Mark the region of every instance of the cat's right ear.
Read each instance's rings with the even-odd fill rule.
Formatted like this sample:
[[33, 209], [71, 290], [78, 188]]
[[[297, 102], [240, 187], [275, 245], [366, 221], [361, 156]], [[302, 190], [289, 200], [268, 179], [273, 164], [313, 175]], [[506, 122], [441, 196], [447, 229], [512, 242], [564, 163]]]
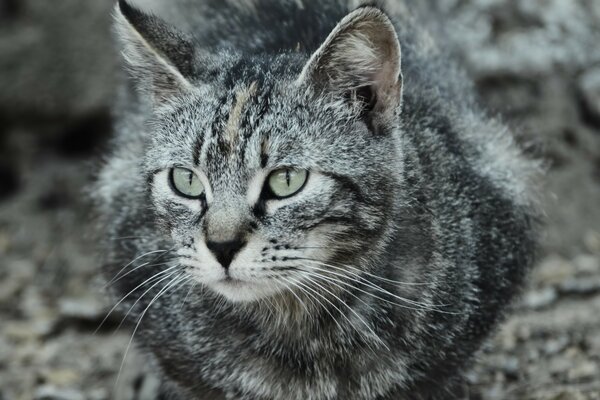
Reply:
[[193, 70], [195, 50], [192, 40], [184, 34], [169, 28], [165, 22], [154, 16], [145, 13], [132, 6], [125, 0], [119, 0], [115, 12], [115, 23], [118, 36], [122, 44], [122, 52], [126, 63], [133, 77], [138, 83], [140, 89], [151, 96], [155, 106], [162, 105], [171, 101], [176, 98], [193, 91], [194, 87], [190, 80], [193, 75]]

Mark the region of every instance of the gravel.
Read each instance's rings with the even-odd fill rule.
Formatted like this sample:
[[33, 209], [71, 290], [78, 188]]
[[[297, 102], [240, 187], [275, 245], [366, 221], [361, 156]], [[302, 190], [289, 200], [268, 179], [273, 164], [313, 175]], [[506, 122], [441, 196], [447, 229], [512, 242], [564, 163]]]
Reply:
[[[147, 362], [135, 348], [130, 349], [122, 365], [132, 329], [126, 325], [115, 332], [121, 319], [112, 315], [96, 334], [96, 330], [111, 307], [98, 276], [98, 261], [91, 238], [90, 209], [82, 191], [93, 176], [95, 160], [107, 138], [110, 127], [109, 113], [115, 62], [108, 29], [110, 1], [83, 2], [71, 0], [53, 2], [0, 0], [0, 243], [0, 400], [55, 400], [152, 399], [157, 383]], [[553, 400], [600, 399], [600, 171], [600, 35], [600, 2], [593, 0], [535, 0], [524, 2], [505, 0], [452, 0], [424, 3], [441, 11], [447, 36], [460, 45], [453, 51], [464, 60], [488, 108], [503, 114], [532, 154], [542, 157], [549, 169], [541, 200], [547, 215], [539, 262], [521, 299], [515, 303], [509, 317], [478, 355], [477, 365], [469, 372], [468, 385], [471, 399], [536, 399]]]

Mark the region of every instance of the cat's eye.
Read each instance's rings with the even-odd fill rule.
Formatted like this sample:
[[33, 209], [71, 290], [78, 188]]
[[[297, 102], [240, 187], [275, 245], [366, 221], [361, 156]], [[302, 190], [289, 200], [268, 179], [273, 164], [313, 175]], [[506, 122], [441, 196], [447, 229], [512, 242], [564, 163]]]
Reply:
[[277, 198], [285, 198], [290, 197], [298, 193], [304, 186], [308, 177], [308, 172], [305, 170], [289, 168], [283, 168], [272, 172], [269, 176], [267, 181], [268, 187], [272, 195]]
[[185, 168], [176, 167], [171, 170], [170, 178], [171, 184], [174, 191], [181, 196], [194, 199], [200, 198], [203, 194], [205, 189], [198, 176], [192, 171]]

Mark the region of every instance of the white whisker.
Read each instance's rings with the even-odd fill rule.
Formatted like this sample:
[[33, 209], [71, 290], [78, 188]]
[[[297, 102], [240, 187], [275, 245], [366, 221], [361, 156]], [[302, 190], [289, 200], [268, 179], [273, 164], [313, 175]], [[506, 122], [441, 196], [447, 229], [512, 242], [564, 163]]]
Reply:
[[[326, 292], [335, 298], [340, 303], [346, 306], [346, 308], [356, 316], [370, 332], [378, 341], [381, 344], [389, 351], [389, 348], [381, 338], [377, 335], [369, 324], [352, 308], [347, 304], [338, 296], [317, 282], [313, 280], [313, 283], [319, 287], [322, 290]], [[342, 311], [334, 305], [332, 304], [346, 319], [352, 326], [352, 323], [346, 315], [342, 313]], [[362, 334], [362, 332], [355, 327], [355, 329], [357, 332]]]
[[118, 331], [126, 320], [129, 315], [133, 310], [138, 303], [140, 302], [143, 297], [147, 294], [155, 287], [163, 281], [167, 279], [173, 275], [179, 272], [181, 272], [177, 270], [175, 270], [155, 283], [149, 288], [140, 296], [138, 298], [129, 309], [125, 315], [116, 329], [115, 332]]
[[175, 268], [179, 266], [174, 266], [166, 270], [159, 272], [146, 280], [137, 286], [120, 299], [111, 309], [107, 314], [98, 327], [93, 334], [96, 334], [101, 328], [109, 317], [122, 302], [133, 293], [140, 288], [155, 279]]
[[189, 279], [185, 273], [181, 273], [181, 274], [172, 279], [149, 303], [140, 316], [137, 322], [130, 339], [123, 357], [115, 383], [115, 391], [118, 385], [127, 356], [136, 333], [140, 325], [143, 318], [147, 312], [157, 299], [177, 284], [183, 280]]
[[190, 295], [195, 288], [198, 282], [194, 280], [187, 293], [180, 307], [180, 311], [183, 310], [184, 307]]
[[113, 283], [115, 279], [117, 279], [122, 272], [137, 261], [144, 257], [145, 257], [152, 254], [161, 253], [163, 254], [172, 251], [172, 249], [168, 250], [156, 250], [147, 252], [135, 258], [118, 271], [116, 275], [103, 287], [105, 288]]
[[[359, 280], [353, 279], [349, 276], [325, 269], [313, 266], [311, 268], [346, 278], [363, 284], [371, 288], [384, 294], [388, 295], [408, 304], [413, 305], [421, 309], [442, 313], [453, 314], [457, 314], [452, 312], [437, 309], [436, 307], [446, 307], [450, 305], [446, 304], [440, 304], [442, 305], [434, 304], [430, 305], [411, 300], [390, 292], [387, 290], [377, 285], [365, 278], [350, 271], [347, 271], [340, 267], [313, 260], [306, 260], [306, 261], [338, 270], [345, 272], [357, 278]], [[370, 294], [368, 291], [364, 293]], [[360, 290], [354, 286], [357, 290]], [[386, 300], [381, 298], [379, 299]]]

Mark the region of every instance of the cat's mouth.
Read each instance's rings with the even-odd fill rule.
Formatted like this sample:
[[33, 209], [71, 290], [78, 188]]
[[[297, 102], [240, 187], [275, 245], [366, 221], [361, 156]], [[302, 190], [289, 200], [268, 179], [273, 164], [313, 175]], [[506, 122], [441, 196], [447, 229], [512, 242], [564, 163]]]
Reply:
[[245, 284], [248, 284], [248, 282], [242, 280], [237, 278], [234, 278], [229, 275], [227, 275], [227, 276], [219, 281], [218, 282], [222, 284], [233, 286], [237, 286]]
[[233, 302], [247, 302], [257, 300], [264, 297], [272, 295], [275, 291], [268, 285], [261, 284], [260, 282], [248, 281], [229, 276], [223, 278], [208, 284], [211, 289]]

